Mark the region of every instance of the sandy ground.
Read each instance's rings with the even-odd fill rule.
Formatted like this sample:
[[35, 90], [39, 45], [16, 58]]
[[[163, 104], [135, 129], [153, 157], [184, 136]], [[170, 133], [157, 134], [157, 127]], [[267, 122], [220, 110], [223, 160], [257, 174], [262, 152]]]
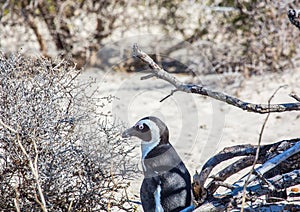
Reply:
[[[113, 95], [117, 97], [111, 105], [107, 106], [107, 111], [111, 110], [114, 117], [121, 120], [128, 126], [135, 124], [140, 118], [151, 115], [157, 116], [163, 120], [168, 126], [170, 133], [170, 141], [182, 158], [192, 175], [199, 170], [206, 160], [225, 147], [241, 144], [256, 144], [258, 140], [261, 128], [266, 115], [251, 113], [215, 100], [203, 96], [183, 93], [178, 92], [161, 103], [160, 100], [167, 95], [173, 87], [162, 80], [157, 79], [139, 80], [146, 73], [117, 73], [113, 71], [104, 72], [94, 68], [86, 70], [81, 77], [83, 80], [87, 77], [92, 77], [97, 79], [99, 88], [101, 95]], [[293, 91], [300, 94], [300, 88], [299, 84], [300, 76], [300, 70], [292, 70], [288, 72], [274, 74], [266, 74], [262, 76], [254, 76], [246, 80], [238, 74], [197, 76], [203, 84], [212, 89], [223, 92], [238, 97], [242, 100], [255, 103], [267, 103], [269, 98], [280, 85], [287, 85], [287, 87], [280, 89], [273, 99], [272, 103], [294, 102], [295, 100], [287, 95]], [[299, 112], [272, 113], [263, 134], [262, 144], [272, 143], [280, 140], [300, 137], [299, 133], [300, 117]], [[128, 191], [132, 200], [139, 200], [139, 189], [142, 178], [142, 174], [137, 174], [137, 178], [132, 183]], [[176, 75], [181, 81], [191, 81], [192, 79], [185, 75]], [[136, 155], [134, 158], [138, 164], [140, 159], [140, 149], [136, 147]], [[133, 138], [130, 144], [139, 146], [139, 141]]]

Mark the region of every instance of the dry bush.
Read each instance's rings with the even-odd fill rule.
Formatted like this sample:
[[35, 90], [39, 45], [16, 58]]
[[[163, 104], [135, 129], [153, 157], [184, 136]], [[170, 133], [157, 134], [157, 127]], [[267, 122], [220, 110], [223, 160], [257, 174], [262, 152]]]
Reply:
[[[30, 42], [37, 45], [34, 46], [39, 49], [44, 56], [49, 56], [57, 55], [58, 53], [72, 57], [78, 63], [77, 67], [83, 66], [88, 58], [97, 51], [103, 39], [107, 37], [120, 28], [124, 30], [127, 25], [124, 14], [128, 14], [125, 1], [101, 1], [99, 2], [90, 0], [82, 1], [64, 1], [60, 0], [40, 1], [31, 0], [21, 1], [8, 1], [0, 2], [0, 13], [1, 27], [4, 33], [3, 37], [9, 37], [11, 32], [13, 37], [20, 38], [25, 43]], [[19, 32], [23, 30], [26, 31], [25, 35]]]
[[[162, 57], [166, 57], [168, 61], [162, 61], [163, 66], [174, 68], [177, 64], [167, 58], [179, 58], [180, 62], [188, 67], [192, 67], [192, 71], [181, 70], [181, 72], [204, 73], [242, 72], [246, 76], [263, 73], [267, 71], [282, 71], [299, 65], [299, 40], [298, 31], [292, 27], [287, 18], [287, 12], [289, 8], [298, 8], [300, 4], [296, 1], [283, 2], [266, 0], [260, 1], [253, 0], [237, 1], [228, 0], [224, 1], [219, 0], [207, 1], [170, 0], [148, 1], [143, 2], [137, 1], [105, 1], [97, 2], [89, 0], [83, 1], [63, 1], [59, 0], [43, 1], [7, 1], [0, 3], [0, 16], [1, 20], [0, 29], [3, 33], [1, 42], [6, 51], [17, 48], [11, 42], [13, 36], [21, 48], [25, 43], [39, 47], [43, 55], [54, 55], [60, 53], [71, 56], [81, 67], [88, 62], [94, 64], [103, 63], [103, 58], [97, 58], [96, 52], [111, 41], [121, 40], [118, 47], [119, 55], [124, 37], [147, 33], [152, 35], [159, 34], [163, 37], [170, 36], [169, 40], [186, 41], [173, 44], [167, 44], [157, 39], [157, 43], [148, 42], [148, 46], [153, 46], [153, 50], [160, 49]], [[132, 70], [132, 64], [130, 60], [125, 66], [121, 65], [121, 70]], [[207, 65], [203, 60], [209, 60], [211, 65]], [[188, 49], [189, 53], [182, 51]], [[18, 43], [21, 39], [23, 44]], [[5, 43], [6, 38], [9, 45]], [[132, 55], [128, 54], [126, 59]], [[177, 67], [176, 72], [180, 71]]]
[[112, 208], [125, 209], [130, 209], [126, 195], [126, 189], [134, 169], [129, 160], [130, 151], [119, 135], [120, 127], [118, 123], [109, 121], [106, 115], [101, 112], [101, 107], [109, 103], [112, 97], [98, 97], [98, 93], [90, 88], [94, 81], [80, 82], [77, 78], [80, 73], [67, 61], [58, 59], [53, 61], [41, 58], [34, 59], [16, 55], [6, 56], [1, 53], [0, 58], [0, 122], [0, 206], [1, 210], [9, 210], [34, 211], [47, 209], [53, 211], [88, 211]]
[[213, 12], [216, 16], [212, 24], [215, 25], [208, 28], [210, 32], [214, 31], [215, 36], [214, 40], [218, 42], [217, 48], [212, 48], [212, 51], [209, 55], [215, 70], [219, 72], [230, 71], [242, 71], [247, 75], [256, 74], [260, 74], [266, 71], [281, 71], [292, 67], [299, 63], [299, 53], [298, 49], [299, 37], [295, 30], [288, 21], [287, 14], [289, 8], [300, 6], [296, 1], [284, 2], [264, 0], [265, 1], [258, 1], [250, 0], [248, 1], [216, 1], [214, 6], [227, 7], [235, 8], [235, 10], [221, 13]]
[[[194, 73], [197, 72], [202, 74], [232, 72], [241, 72], [246, 76], [268, 72], [276, 72], [299, 66], [299, 44], [300, 42], [298, 32], [289, 22], [287, 15], [288, 9], [293, 8], [299, 8], [300, 4], [296, 1], [283, 2], [266, 0], [262, 1], [251, 0], [239, 1], [223, 1], [217, 0], [204, 2], [202, 1], [197, 1], [190, 5], [185, 1], [178, 1], [172, 3], [166, 0], [158, 3], [156, 17], [160, 20], [161, 26], [167, 34], [174, 34], [182, 38], [184, 42], [180, 42], [166, 49], [161, 51], [162, 55], [166, 56], [178, 55], [182, 49], [189, 49], [189, 54], [185, 53], [185, 58], [181, 62], [192, 68]], [[206, 58], [211, 62], [210, 67], [202, 63]], [[163, 45], [160, 49], [167, 48]]]
[[[145, 45], [145, 40], [137, 42], [151, 50], [153, 60], [159, 59], [161, 64], [167, 71], [176, 72], [185, 72], [195, 74], [205, 74], [230, 72], [241, 72], [247, 77], [256, 74], [262, 74], [266, 72], [278, 72], [290, 69], [299, 65], [299, 46], [300, 42], [298, 32], [289, 22], [287, 14], [289, 8], [299, 8], [299, 3], [295, 1], [283, 2], [264, 0], [266, 1], [256, 1], [252, 0], [242, 1], [221, 1], [217, 0], [204, 2], [195, 0], [192, 4], [188, 1], [176, 1], [160, 0], [162, 1], [151, 2], [146, 5], [149, 10], [147, 15], [153, 18], [151, 20], [143, 19], [133, 26], [139, 27], [141, 23], [146, 22], [150, 33], [162, 32], [166, 38], [157, 39], [157, 43], [150, 41]], [[117, 69], [130, 71], [147, 69], [140, 64], [136, 64], [136, 61], [130, 59], [121, 63]], [[131, 56], [131, 52], [121, 59], [125, 60]], [[174, 58], [175, 58], [185, 66], [180, 65]], [[122, 46], [121, 41], [119, 46]], [[153, 54], [154, 51], [157, 55]]]

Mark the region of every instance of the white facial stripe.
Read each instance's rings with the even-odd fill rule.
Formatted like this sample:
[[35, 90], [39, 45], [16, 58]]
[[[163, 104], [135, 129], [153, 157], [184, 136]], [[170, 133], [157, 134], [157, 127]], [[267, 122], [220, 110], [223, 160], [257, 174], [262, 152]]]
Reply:
[[155, 201], [155, 212], [163, 212], [164, 210], [161, 204], [161, 186], [159, 185], [158, 184], [157, 188], [154, 193]]
[[142, 124], [147, 124], [151, 131], [151, 140], [149, 141], [143, 141], [141, 142], [142, 154], [142, 159], [146, 159], [145, 158], [149, 152], [159, 144], [160, 140], [160, 134], [158, 126], [152, 121], [148, 119], [146, 119], [138, 122], [137, 124], [141, 125]]

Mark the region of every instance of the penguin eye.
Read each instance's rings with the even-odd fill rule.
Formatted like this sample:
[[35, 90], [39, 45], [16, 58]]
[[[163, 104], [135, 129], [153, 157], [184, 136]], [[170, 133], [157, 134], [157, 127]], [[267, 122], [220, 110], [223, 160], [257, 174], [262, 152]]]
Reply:
[[146, 126], [148, 125], [143, 123], [141, 124], [136, 124], [135, 127], [136, 130], [142, 133], [144, 133], [150, 130], [148, 126]]
[[143, 130], [144, 129], [144, 125], [143, 124], [138, 126], [139, 130]]

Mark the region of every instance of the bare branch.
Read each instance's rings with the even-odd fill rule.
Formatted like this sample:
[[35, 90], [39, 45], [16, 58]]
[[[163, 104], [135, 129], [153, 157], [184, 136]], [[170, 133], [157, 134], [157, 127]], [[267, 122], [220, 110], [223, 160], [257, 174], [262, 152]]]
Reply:
[[17, 187], [15, 187], [16, 198], [15, 196], [14, 201], [15, 208], [17, 212], [21, 212], [19, 204], [19, 193]]
[[145, 80], [150, 78], [155, 77], [155, 74], [151, 73], [151, 74], [141, 77], [141, 80]]
[[137, 44], [134, 44], [133, 49], [133, 55], [149, 65], [150, 68], [153, 74], [154, 75], [159, 78], [164, 80], [175, 86], [178, 90], [187, 92], [191, 92], [186, 88], [184, 84], [178, 80], [173, 76], [169, 74], [164, 70], [157, 64], [153, 61], [153, 59], [140, 49], [138, 48]]
[[[256, 152], [255, 159], [253, 163], [252, 167], [248, 175], [248, 177], [244, 185], [243, 190], [242, 203], [241, 208], [241, 212], [245, 211], [244, 210], [244, 208], [246, 201], [246, 190], [248, 183], [250, 179], [250, 177], [254, 171], [256, 163], [257, 163], [259, 156], [260, 147], [262, 139], [262, 137], [265, 127], [270, 115], [270, 111], [267, 115], [261, 128], [260, 135], [259, 133], [258, 147]], [[273, 94], [269, 99], [268, 101], [268, 105], [270, 108], [271, 101], [279, 90], [283, 87], [285, 87], [286, 86], [281, 86], [277, 88]]]
[[0, 118], [0, 125], [4, 126], [3, 127], [16, 134], [18, 133], [17, 130], [16, 130], [9, 126], [4, 123], [3, 122]]
[[[252, 165], [254, 161], [255, 157], [256, 156], [251, 155], [242, 158], [231, 164], [216, 174], [212, 176], [209, 177], [214, 179], [213, 180], [213, 181], [209, 183], [207, 187], [207, 191], [211, 194], [215, 192], [218, 189], [219, 185], [215, 183], [216, 179], [218, 181], [223, 181], [225, 180], [232, 175]], [[262, 162], [261, 156], [257, 162], [255, 162], [261, 164]]]
[[270, 105], [266, 104], [255, 104], [243, 101], [239, 99], [217, 91], [213, 91], [202, 86], [198, 85], [190, 84], [186, 84], [180, 81], [175, 77], [168, 73], [163, 69], [159, 67], [159, 65], [154, 62], [153, 59], [144, 52], [134, 43], [133, 50], [133, 55], [149, 65], [150, 69], [155, 76], [173, 85], [177, 90], [189, 93], [193, 93], [202, 95], [207, 96], [234, 106], [240, 108], [249, 112], [253, 112], [262, 114], [267, 113], [291, 111], [296, 111], [300, 110], [300, 102], [293, 103], [271, 104]]
[[171, 93], [159, 101], [162, 102], [171, 96], [176, 92], [179, 90], [176, 89], [174, 90], [172, 90]]
[[16, 134], [17, 138], [17, 143], [20, 148], [27, 159], [29, 164], [29, 166], [35, 179], [35, 182], [42, 202], [38, 201], [38, 198], [36, 198], [39, 203], [41, 207], [44, 212], [47, 212], [46, 202], [44, 196], [39, 180], [38, 169], [37, 164], [38, 154], [36, 144], [34, 140], [33, 141], [36, 153], [35, 158], [33, 163], [32, 159], [26, 150], [21, 142], [20, 136], [18, 132], [18, 131], [7, 125], [2, 122], [2, 120], [0, 120], [0, 124], [7, 129], [12, 132]]
[[216, 155], [208, 160], [203, 166], [200, 174], [195, 174], [194, 177], [194, 183], [196, 183], [196, 188], [194, 188], [195, 192], [195, 195], [199, 197], [199, 202], [203, 202], [206, 198], [208, 194], [207, 195], [207, 191], [204, 187], [204, 185], [209, 175], [215, 166], [216, 166], [222, 162], [239, 156], [244, 156], [255, 155], [257, 147], [252, 145], [239, 145], [237, 146], [224, 148], [221, 152]]
[[[300, 174], [300, 170], [294, 170], [292, 171], [281, 175], [277, 175], [267, 180], [272, 186], [273, 189], [281, 190], [282, 189], [288, 188], [288, 187], [296, 185], [300, 183], [300, 179], [299, 178]], [[268, 186], [264, 186], [261, 182], [257, 181], [253, 183], [246, 189], [249, 191], [255, 192], [257, 195], [258, 196], [265, 195], [269, 193], [270, 191], [269, 184], [266, 185]]]
[[300, 97], [294, 92], [292, 92], [288, 95], [293, 98], [299, 102], [300, 102]]
[[213, 183], [217, 186], [221, 186], [229, 189], [234, 189], [235, 187], [231, 184], [220, 181], [216, 181]]

